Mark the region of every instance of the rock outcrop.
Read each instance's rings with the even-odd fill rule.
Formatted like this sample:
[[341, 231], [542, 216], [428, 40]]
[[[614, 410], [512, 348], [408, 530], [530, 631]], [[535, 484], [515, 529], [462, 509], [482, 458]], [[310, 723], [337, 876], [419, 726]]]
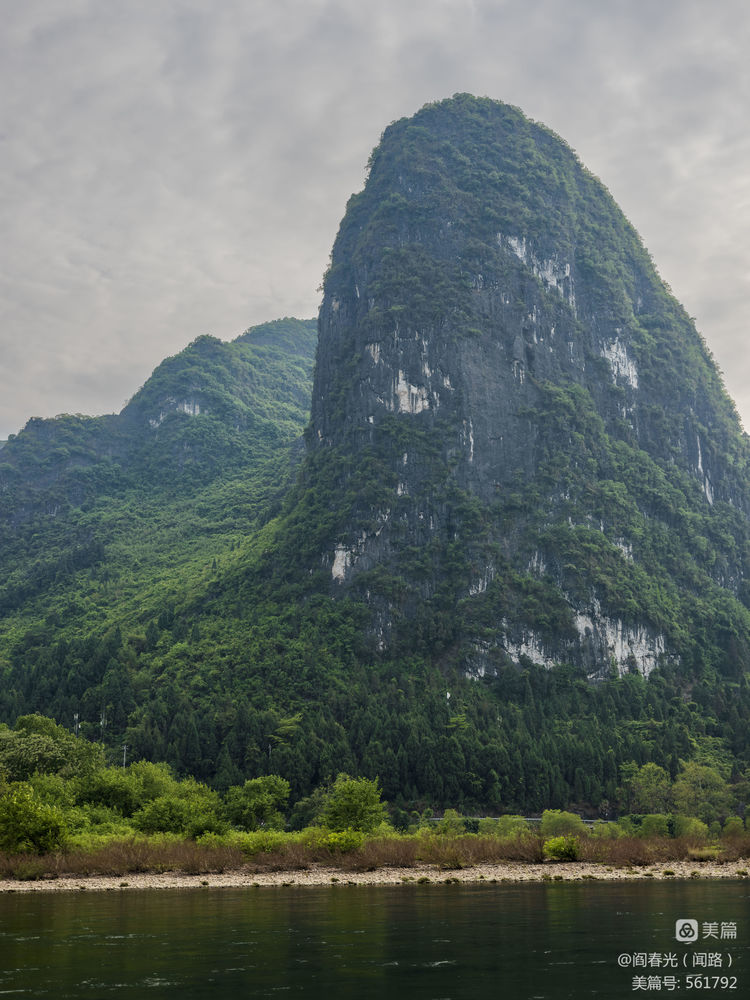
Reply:
[[747, 633], [748, 447], [709, 352], [689, 317], [663, 284], [638, 236], [605, 190], [561, 139], [506, 105], [461, 94], [388, 127], [372, 156], [366, 187], [348, 203], [325, 280], [308, 446], [310, 467], [327, 463], [335, 525], [318, 556], [333, 595], [356, 596], [371, 607], [373, 639], [380, 649], [414, 647], [459, 656], [468, 672], [485, 673], [509, 658], [584, 664], [592, 677], [631, 669], [647, 674], [664, 659], [696, 658], [719, 605], [726, 620], [711, 636], [705, 656], [743, 659]]

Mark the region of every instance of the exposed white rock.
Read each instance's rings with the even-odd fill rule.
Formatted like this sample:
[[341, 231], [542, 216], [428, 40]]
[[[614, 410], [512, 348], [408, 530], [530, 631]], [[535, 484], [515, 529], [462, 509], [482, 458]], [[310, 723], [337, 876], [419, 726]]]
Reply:
[[370, 343], [365, 345], [365, 349], [370, 355], [374, 363], [378, 364], [380, 360], [380, 343]]
[[714, 495], [713, 488], [708, 470], [704, 468], [703, 464], [701, 443], [700, 436], [696, 435], [698, 465], [697, 469], [703, 480], [702, 486], [705, 497], [710, 505], [714, 505]]
[[332, 567], [332, 578], [340, 582], [345, 580], [348, 572], [355, 564], [365, 551], [369, 540], [376, 538], [381, 534], [390, 517], [391, 509], [387, 509], [378, 513], [375, 529], [368, 532], [364, 530], [351, 548], [340, 542], [335, 545]]
[[[509, 236], [507, 238], [507, 242], [510, 248], [522, 262], [526, 262], [526, 242], [525, 238], [520, 238]], [[498, 242], [502, 242], [502, 234], [498, 234]]]
[[[600, 672], [606, 671], [613, 663], [621, 675], [627, 672], [634, 666], [646, 678], [658, 664], [660, 659], [666, 652], [666, 643], [663, 635], [655, 633], [643, 625], [626, 625], [620, 620], [602, 615], [599, 602], [594, 599], [588, 612], [577, 611], [574, 616], [574, 623], [582, 644], [594, 653], [600, 665]], [[508, 633], [508, 622], [503, 618], [498, 624], [505, 630], [506, 636], [502, 643], [502, 648], [511, 659], [518, 661], [522, 655], [535, 662], [549, 668], [570, 658], [561, 650], [552, 651], [545, 643], [542, 637], [532, 630], [523, 630], [512, 639]], [[483, 675], [485, 669], [480, 660], [490, 652], [492, 644], [479, 642], [475, 647], [481, 659], [471, 667], [471, 673]], [[482, 581], [475, 581], [469, 593], [481, 593]]]
[[545, 288], [557, 291], [568, 303], [575, 315], [576, 311], [576, 302], [570, 264], [555, 257], [550, 259], [539, 259], [533, 253], [525, 238], [521, 237], [507, 236], [497, 233], [497, 241], [499, 245], [505, 243], [508, 247], [540, 280]]
[[182, 412], [190, 416], [198, 416], [201, 412], [201, 406], [196, 400], [186, 400], [178, 401], [170, 398], [165, 401], [167, 408], [162, 410], [157, 417], [149, 419], [149, 425], [154, 429], [158, 428], [163, 422], [170, 412]]
[[335, 549], [334, 558], [332, 569], [332, 576], [334, 580], [344, 581], [348, 568], [352, 565], [353, 559], [353, 554], [342, 544], [337, 544]]
[[493, 579], [495, 574], [495, 569], [494, 565], [490, 563], [485, 568], [481, 577], [469, 586], [469, 596], [475, 596], [485, 592]]
[[421, 346], [422, 362], [421, 366], [424, 377], [428, 379], [432, 378], [432, 373], [428, 359], [428, 342], [426, 338], [422, 336], [421, 341]]
[[463, 437], [464, 445], [468, 446], [469, 452], [468, 459], [470, 463], [473, 463], [474, 457], [474, 445], [473, 424], [470, 417], [467, 422], [465, 419], [463, 422]]
[[540, 576], [544, 575], [547, 570], [547, 565], [541, 553], [536, 550], [529, 563], [528, 569], [530, 573]]
[[628, 355], [626, 347], [617, 336], [611, 345], [603, 347], [602, 354], [610, 365], [614, 382], [622, 378], [634, 389], [638, 389], [638, 375], [636, 365]]
[[394, 403], [392, 408], [399, 412], [417, 414], [430, 408], [429, 398], [426, 388], [419, 386], [415, 386], [408, 382], [404, 373], [400, 369], [393, 385]]
[[627, 561], [633, 561], [633, 555], [632, 544], [621, 538], [614, 538], [613, 542], [621, 552]]
[[530, 630], [522, 633], [520, 642], [513, 642], [506, 637], [504, 644], [505, 651], [513, 660], [518, 661], [521, 656], [526, 656], [534, 662], [551, 669], [558, 661], [546, 651], [542, 639]]
[[621, 675], [629, 671], [632, 662], [644, 677], [648, 677], [651, 671], [658, 666], [659, 658], [667, 651], [663, 635], [654, 634], [642, 625], [626, 625], [619, 619], [612, 619], [601, 615], [598, 601], [594, 601], [591, 615], [578, 611], [575, 616], [575, 626], [582, 640], [595, 640], [605, 648], [610, 659], [616, 666]]

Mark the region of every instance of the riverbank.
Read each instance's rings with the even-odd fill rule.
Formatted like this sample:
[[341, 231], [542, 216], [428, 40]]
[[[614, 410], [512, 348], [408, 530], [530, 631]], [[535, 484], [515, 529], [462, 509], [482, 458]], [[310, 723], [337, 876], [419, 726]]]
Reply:
[[556, 863], [519, 863], [485, 864], [463, 869], [447, 870], [427, 865], [414, 868], [383, 868], [372, 871], [348, 871], [339, 867], [313, 865], [304, 870], [259, 872], [242, 869], [217, 873], [187, 874], [182, 872], [136, 873], [125, 876], [79, 875], [24, 881], [0, 879], [0, 893], [45, 892], [118, 891], [156, 889], [237, 888], [308, 886], [448, 884], [481, 884], [560, 881], [611, 881], [702, 879], [733, 879], [750, 877], [742, 862], [730, 863], [673, 861], [636, 867], [616, 867], [584, 862]]

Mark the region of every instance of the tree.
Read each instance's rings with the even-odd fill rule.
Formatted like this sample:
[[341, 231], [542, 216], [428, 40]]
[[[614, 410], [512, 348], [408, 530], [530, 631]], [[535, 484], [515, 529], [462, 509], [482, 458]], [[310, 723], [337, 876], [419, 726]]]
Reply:
[[586, 828], [580, 816], [563, 810], [545, 810], [542, 814], [540, 826], [540, 834], [544, 837], [582, 834], [586, 832]]
[[168, 795], [162, 795], [148, 802], [132, 817], [132, 824], [139, 830], [145, 833], [169, 832], [178, 833], [186, 833], [191, 814], [191, 805], [187, 800]]
[[653, 763], [647, 763], [638, 769], [630, 780], [631, 808], [633, 812], [647, 814], [668, 812], [671, 798], [671, 784], [667, 772], [661, 767]]
[[325, 826], [335, 831], [352, 829], [370, 832], [385, 819], [385, 806], [381, 801], [381, 793], [378, 779], [372, 780], [363, 778], [355, 779], [346, 774], [341, 773], [337, 777], [327, 797], [322, 816]]
[[36, 773], [59, 773], [66, 777], [89, 774], [103, 766], [104, 760], [102, 747], [74, 735], [50, 719], [40, 715], [29, 715], [18, 718], [13, 730], [4, 725], [0, 725], [0, 765], [10, 779], [22, 782]]
[[228, 789], [225, 796], [225, 809], [227, 817], [233, 825], [249, 831], [256, 830], [261, 827], [276, 829], [282, 828], [284, 823], [283, 811], [287, 804], [290, 792], [290, 785], [287, 780], [277, 775], [268, 775], [246, 781], [243, 786], [233, 786]]
[[62, 846], [65, 838], [66, 830], [63, 814], [56, 808], [38, 800], [32, 787], [25, 782], [8, 783], [0, 783], [0, 849], [9, 852], [27, 852], [46, 853]]
[[705, 823], [710, 823], [727, 815], [731, 808], [731, 794], [724, 780], [716, 769], [689, 761], [684, 766], [673, 786], [673, 799], [675, 811], [683, 815], [697, 817]]

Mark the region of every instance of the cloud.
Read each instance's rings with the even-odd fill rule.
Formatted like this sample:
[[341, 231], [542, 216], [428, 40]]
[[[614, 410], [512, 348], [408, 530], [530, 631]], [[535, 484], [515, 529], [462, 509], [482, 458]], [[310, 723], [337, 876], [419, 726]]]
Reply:
[[0, 274], [0, 437], [19, 428], [31, 414], [116, 411], [160, 361], [203, 332], [230, 339], [250, 324], [284, 315], [314, 316], [319, 299], [318, 288], [346, 201], [362, 185], [367, 158], [386, 124], [454, 91], [469, 91], [512, 102], [562, 135], [609, 188], [643, 236], [662, 273], [699, 323], [745, 415], [750, 420], [750, 361], [744, 347], [743, 313], [750, 280], [750, 191], [747, 179], [750, 15], [739, 0], [710, 5], [694, 0], [617, 0], [603, 5], [596, 0], [419, 0], [407, 5], [388, 0], [370, 7], [343, 0], [261, 2], [176, 0], [103, 5], [95, 0], [29, 0], [7, 11], [0, 45], [0, 147], [5, 195], [0, 211], [5, 252]]

